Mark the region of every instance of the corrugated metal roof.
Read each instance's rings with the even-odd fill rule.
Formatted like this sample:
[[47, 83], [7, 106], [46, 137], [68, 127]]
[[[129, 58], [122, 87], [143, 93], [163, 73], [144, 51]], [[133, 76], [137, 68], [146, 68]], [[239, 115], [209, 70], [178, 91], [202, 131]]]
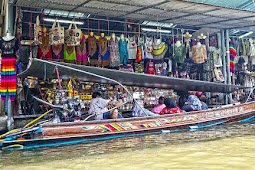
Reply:
[[240, 9], [242, 10], [255, 11], [255, 7], [254, 0], [182, 0], [185, 1], [199, 3], [212, 5], [217, 6], [231, 8]]

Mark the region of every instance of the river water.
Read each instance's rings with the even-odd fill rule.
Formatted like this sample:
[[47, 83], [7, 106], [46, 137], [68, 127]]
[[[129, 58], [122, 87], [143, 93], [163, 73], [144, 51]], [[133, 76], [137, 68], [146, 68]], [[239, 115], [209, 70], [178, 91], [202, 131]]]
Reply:
[[5, 169], [16, 170], [25, 169], [48, 170], [59, 169], [63, 170], [68, 169], [76, 169], [80, 170], [89, 169], [119, 169], [123, 170], [158, 169], [212, 169], [255, 169], [255, 122], [248, 122], [244, 123], [239, 123], [217, 126], [195, 131], [188, 131], [166, 134], [161, 134], [113, 139], [108, 140], [53, 147], [39, 148], [27, 150], [0, 151], [0, 169]]

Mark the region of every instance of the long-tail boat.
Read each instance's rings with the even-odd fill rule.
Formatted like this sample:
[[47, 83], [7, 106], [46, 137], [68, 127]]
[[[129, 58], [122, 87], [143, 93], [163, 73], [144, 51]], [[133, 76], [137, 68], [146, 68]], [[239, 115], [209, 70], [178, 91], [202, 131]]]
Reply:
[[[227, 105], [207, 110], [189, 112], [156, 116], [124, 118], [120, 119], [112, 119], [100, 121], [89, 121], [69, 122], [55, 123], [49, 122], [41, 124], [37, 126], [30, 124], [21, 129], [11, 131], [4, 135], [3, 139], [0, 143], [1, 148], [14, 149], [27, 149], [31, 148], [75, 143], [98, 140], [104, 140], [114, 138], [149, 134], [156, 133], [174, 132], [184, 130], [195, 129], [204, 127], [250, 119], [255, 117], [255, 102], [242, 103]], [[111, 70], [86, 66], [80, 66], [72, 64], [52, 62], [36, 59], [32, 59], [31, 65], [25, 71], [18, 75], [19, 77], [34, 76], [41, 78], [47, 76], [47, 78], [57, 78], [57, 75], [52, 71], [55, 67], [59, 67], [59, 76], [64, 79], [73, 74], [83, 81], [89, 81], [105, 83], [118, 84], [124, 87], [123, 85], [130, 85], [154, 88], [164, 88], [185, 91], [191, 90], [200, 91], [230, 93], [237, 90], [244, 89], [248, 89], [249, 87], [230, 85], [192, 80], [187, 80], [169, 77], [150, 75], [135, 73], [128, 73], [115, 70]], [[29, 134], [29, 139], [16, 139], [21, 134]]]

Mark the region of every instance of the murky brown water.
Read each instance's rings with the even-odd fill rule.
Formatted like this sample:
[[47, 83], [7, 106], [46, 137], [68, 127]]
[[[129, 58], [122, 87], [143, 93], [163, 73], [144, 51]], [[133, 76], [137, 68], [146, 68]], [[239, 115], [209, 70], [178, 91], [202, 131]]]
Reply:
[[34, 169], [38, 170], [64, 169], [132, 169], [210, 169], [255, 169], [255, 125], [253, 121], [248, 123], [238, 123], [230, 125], [223, 125], [209, 128], [197, 131], [190, 131], [167, 134], [153, 135], [115, 139], [70, 145], [47, 148], [40, 148], [28, 150], [0, 151], [0, 169]]

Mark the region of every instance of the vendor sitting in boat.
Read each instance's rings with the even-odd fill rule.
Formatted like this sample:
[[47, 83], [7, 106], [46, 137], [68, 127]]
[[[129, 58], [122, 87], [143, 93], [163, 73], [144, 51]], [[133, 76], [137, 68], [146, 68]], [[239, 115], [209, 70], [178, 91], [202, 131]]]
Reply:
[[165, 103], [166, 107], [162, 109], [163, 110], [159, 113], [160, 115], [167, 114], [182, 113], [184, 112], [178, 107], [177, 106], [175, 102], [172, 98], [167, 98], [164, 100], [164, 105]]
[[185, 103], [185, 104], [182, 109], [183, 110], [187, 111], [187, 112], [191, 111], [195, 111], [202, 110], [202, 104], [198, 97], [195, 95], [191, 95], [188, 97], [188, 101], [186, 102]]
[[112, 119], [117, 119], [118, 117], [118, 109], [108, 110], [107, 107], [108, 105], [121, 106], [121, 103], [119, 102], [113, 102], [110, 100], [103, 99], [101, 93], [97, 92], [94, 92], [92, 96], [92, 99], [90, 103], [90, 108], [88, 113], [92, 115], [95, 115], [95, 120]]
[[163, 110], [166, 106], [164, 103], [165, 98], [162, 96], [160, 97], [159, 98], [158, 102], [159, 104], [152, 109], [151, 112], [158, 114]]

